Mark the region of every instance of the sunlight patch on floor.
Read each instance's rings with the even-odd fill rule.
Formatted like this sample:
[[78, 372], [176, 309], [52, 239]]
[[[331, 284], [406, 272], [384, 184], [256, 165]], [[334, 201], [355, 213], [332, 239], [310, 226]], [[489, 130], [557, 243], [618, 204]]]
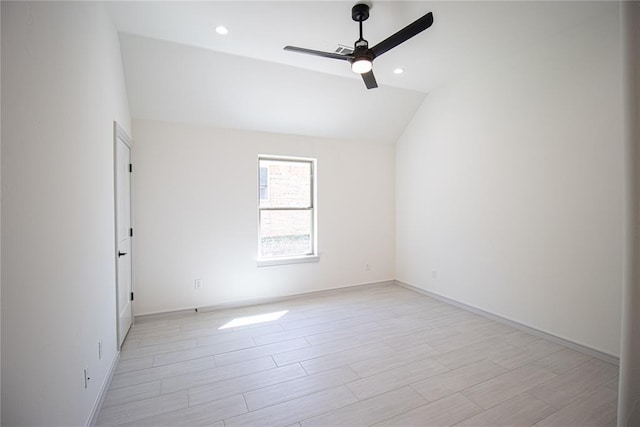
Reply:
[[283, 311], [273, 312], [259, 315], [240, 317], [234, 319], [225, 324], [217, 329], [225, 329], [268, 322], [278, 320], [288, 312], [288, 309]]

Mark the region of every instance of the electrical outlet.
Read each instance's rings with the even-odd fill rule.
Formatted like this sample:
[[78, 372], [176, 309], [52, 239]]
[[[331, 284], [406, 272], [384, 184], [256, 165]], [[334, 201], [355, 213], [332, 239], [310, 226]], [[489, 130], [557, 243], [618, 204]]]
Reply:
[[102, 350], [103, 342], [101, 341], [102, 340], [98, 341], [98, 358], [99, 360], [102, 358], [103, 348]]
[[90, 379], [92, 379], [89, 376], [89, 372], [88, 367], [84, 369], [84, 388], [87, 389], [89, 384]]
[[436, 279], [437, 278], [438, 274], [437, 270], [432, 270], [432, 278]]
[[365, 266], [365, 270], [368, 271], [370, 271], [370, 265], [368, 262]]
[[194, 282], [194, 289], [197, 290], [202, 289], [203, 285], [203, 280], [201, 279], [195, 279]]

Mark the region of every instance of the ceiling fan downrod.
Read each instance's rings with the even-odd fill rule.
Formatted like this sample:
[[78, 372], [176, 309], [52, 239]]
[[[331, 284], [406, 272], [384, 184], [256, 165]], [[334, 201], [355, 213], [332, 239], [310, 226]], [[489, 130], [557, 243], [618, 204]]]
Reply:
[[354, 48], [362, 47], [367, 48], [369, 43], [363, 37], [363, 22], [369, 18], [369, 14], [370, 6], [364, 3], [360, 3], [353, 6], [352, 11], [352, 19], [359, 23], [359, 38], [354, 44]]

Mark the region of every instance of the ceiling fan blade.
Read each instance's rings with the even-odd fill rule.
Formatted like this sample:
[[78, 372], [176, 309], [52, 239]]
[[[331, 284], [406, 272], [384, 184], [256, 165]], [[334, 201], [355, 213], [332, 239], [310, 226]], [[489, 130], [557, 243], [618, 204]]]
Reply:
[[369, 50], [374, 54], [375, 57], [379, 56], [409, 39], [430, 27], [433, 23], [433, 15], [431, 11], [425, 15], [397, 32], [373, 47]]
[[285, 46], [283, 50], [301, 53], [308, 54], [321, 57], [336, 59], [345, 60], [353, 59], [353, 55], [345, 55], [336, 53], [320, 51], [309, 49], [292, 46]]
[[369, 89], [377, 88], [378, 86], [376, 80], [374, 76], [373, 71], [369, 71], [369, 72], [362, 74], [361, 75], [366, 86], [368, 90]]

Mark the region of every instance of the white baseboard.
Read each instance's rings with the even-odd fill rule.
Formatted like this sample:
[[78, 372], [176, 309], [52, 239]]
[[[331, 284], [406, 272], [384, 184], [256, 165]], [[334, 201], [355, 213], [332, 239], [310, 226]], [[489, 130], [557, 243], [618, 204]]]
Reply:
[[534, 328], [518, 322], [466, 304], [415, 286], [396, 280], [395, 283], [400, 286], [413, 291], [433, 298], [440, 301], [457, 307], [481, 316], [515, 328], [551, 341], [609, 363], [619, 366], [619, 357], [601, 351]]
[[108, 371], [104, 382], [103, 383], [95, 403], [90, 414], [87, 424], [85, 424], [89, 427], [95, 427], [100, 413], [101, 408], [112, 381], [117, 366], [119, 361], [120, 353], [121, 352], [117, 351], [113, 359], [110, 367]]
[[188, 309], [182, 309], [163, 312], [157, 312], [141, 314], [135, 316], [136, 319], [147, 319], [158, 316], [161, 317], [172, 314], [178, 314], [196, 311], [201, 312], [205, 312], [221, 310], [233, 308], [238, 308], [264, 304], [280, 302], [301, 298], [323, 295], [329, 295], [364, 287], [368, 287], [396, 285], [396, 280], [389, 280], [384, 281], [353, 285], [336, 288], [277, 297], [269, 297], [231, 302], [208, 306], [199, 307], [195, 307]]

